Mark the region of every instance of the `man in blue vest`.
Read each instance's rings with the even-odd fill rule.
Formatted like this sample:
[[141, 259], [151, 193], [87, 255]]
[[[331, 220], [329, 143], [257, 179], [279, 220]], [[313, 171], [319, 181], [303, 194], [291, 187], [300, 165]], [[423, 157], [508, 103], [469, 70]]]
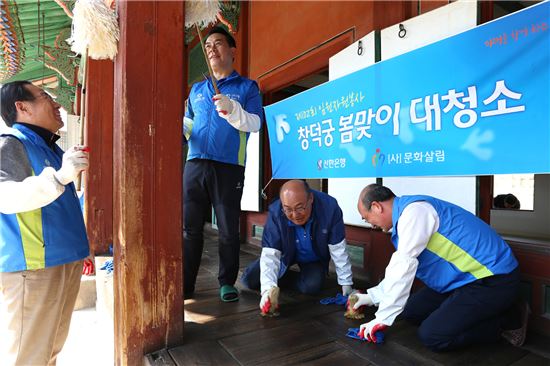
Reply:
[[60, 105], [41, 89], [27, 81], [16, 81], [4, 85], [1, 90], [1, 115], [8, 128], [0, 136], [0, 357], [2, 365], [53, 365], [66, 340], [72, 313], [80, 285], [83, 261], [89, 254], [89, 249], [83, 217], [73, 181], [88, 165], [88, 154], [79, 147], [74, 147], [64, 153], [55, 143], [59, 136], [55, 134], [63, 125], [59, 111]]
[[[352, 292], [352, 275], [351, 264], [346, 249], [345, 231], [342, 212], [336, 200], [327, 194], [310, 189], [306, 182], [301, 180], [290, 180], [281, 187], [279, 199], [270, 205], [267, 221], [263, 232], [261, 257], [249, 265], [242, 276], [242, 281], [245, 286], [252, 289], [260, 289], [261, 296], [260, 308], [263, 314], [274, 312], [270, 305], [278, 302], [278, 291], [278, 287], [287, 287], [302, 293], [313, 294], [320, 291], [325, 280], [330, 259], [334, 261], [338, 282], [342, 287], [343, 294], [347, 296]], [[292, 264], [298, 264], [300, 270], [298, 274], [288, 270]]]
[[256, 82], [241, 76], [232, 68], [236, 52], [236, 44], [234, 38], [222, 28], [214, 27], [209, 33], [205, 42], [205, 48], [220, 94], [216, 93], [210, 78], [193, 85], [188, 98], [184, 121], [184, 135], [188, 142], [188, 153], [184, 171], [184, 292], [186, 298], [191, 297], [194, 292], [203, 249], [203, 230], [205, 219], [210, 213], [210, 207], [213, 206], [219, 231], [219, 273], [220, 297], [223, 302], [238, 301], [238, 293], [234, 285], [238, 274], [240, 241], [239, 229], [240, 205], [243, 189], [247, 142], [250, 132], [260, 131], [262, 116], [262, 101]]
[[[451, 203], [429, 196], [420, 195], [396, 197], [389, 188], [376, 184], [371, 184], [364, 188], [359, 197], [358, 210], [365, 221], [385, 231], [392, 229], [392, 242], [396, 249], [386, 269], [384, 280], [378, 286], [368, 289], [367, 294], [361, 294], [355, 308], [365, 305], [379, 307], [374, 319], [360, 326], [366, 339], [376, 341], [375, 333], [392, 325], [396, 317], [401, 313], [403, 317], [419, 325], [418, 334], [423, 344], [434, 351], [452, 350], [471, 344], [496, 341], [501, 335], [508, 336], [521, 330], [523, 339], [515, 337], [518, 343], [522, 343], [525, 337], [525, 328], [503, 333], [503, 329], [514, 329], [522, 324], [513, 324], [507, 313], [516, 299], [520, 279], [517, 261], [507, 243], [488, 225], [471, 213]], [[415, 275], [427, 286], [410, 296], [410, 291]]]

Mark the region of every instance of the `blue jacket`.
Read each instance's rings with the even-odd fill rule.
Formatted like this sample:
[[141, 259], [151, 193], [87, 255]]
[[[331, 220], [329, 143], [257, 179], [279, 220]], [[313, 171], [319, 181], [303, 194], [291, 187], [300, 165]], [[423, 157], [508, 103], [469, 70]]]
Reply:
[[[250, 133], [237, 130], [224, 119], [218, 115], [212, 98], [215, 94], [212, 84], [208, 79], [193, 85], [188, 98], [185, 116], [193, 120], [192, 132], [188, 140], [189, 147], [187, 160], [198, 159], [205, 159], [244, 166], [246, 159], [246, 145]], [[225, 94], [231, 99], [240, 103], [245, 111], [259, 116], [263, 120], [261, 96], [256, 82], [241, 76], [235, 70], [231, 75], [224, 79], [217, 80], [217, 84], [221, 94]]]
[[[312, 220], [311, 234], [312, 236], [312, 248], [315, 253], [320, 259], [328, 272], [328, 265], [331, 258], [328, 246], [330, 244], [337, 244], [345, 239], [345, 230], [342, 212], [336, 200], [332, 197], [322, 192], [311, 190], [314, 196], [311, 216]], [[277, 200], [269, 206], [268, 218], [264, 229], [262, 241], [262, 246], [275, 249], [281, 251], [281, 268], [279, 274], [279, 278], [283, 275], [287, 268], [296, 262], [295, 228], [288, 225], [288, 219], [282, 211], [282, 206], [280, 200]]]
[[[89, 254], [89, 249], [84, 222], [79, 202], [74, 185], [72, 183], [65, 186], [65, 192], [53, 202], [46, 206], [32, 211], [10, 214], [0, 213], [0, 272], [11, 272], [40, 269], [68, 263], [83, 259]], [[12, 136], [23, 142], [34, 175], [40, 174], [45, 167], [50, 166], [57, 170], [61, 167], [63, 151], [55, 144], [55, 151], [48, 147], [43, 139], [27, 127], [15, 124], [6, 135]]]
[[406, 207], [413, 202], [425, 201], [433, 206], [439, 217], [439, 227], [436, 233], [432, 235], [425, 250], [418, 257], [419, 264], [416, 275], [421, 280], [429, 287], [440, 293], [444, 293], [463, 286], [479, 279], [495, 275], [511, 273], [518, 265], [518, 264], [509, 246], [490, 226], [474, 215], [460, 207], [445, 201], [428, 196], [416, 195], [398, 197], [394, 198], [392, 218], [393, 224], [392, 242], [397, 250], [399, 243], [399, 218]]

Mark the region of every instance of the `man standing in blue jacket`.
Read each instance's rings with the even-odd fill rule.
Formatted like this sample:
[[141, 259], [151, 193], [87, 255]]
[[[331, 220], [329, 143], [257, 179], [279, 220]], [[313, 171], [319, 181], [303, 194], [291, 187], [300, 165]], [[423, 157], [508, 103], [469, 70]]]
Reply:
[[60, 106], [46, 92], [26, 81], [16, 81], [4, 85], [1, 90], [1, 117], [9, 127], [0, 137], [0, 364], [5, 365], [54, 365], [67, 337], [72, 313], [79, 289], [84, 257], [89, 256], [89, 247], [80, 205], [73, 182], [81, 171], [88, 167], [88, 154], [79, 147], [73, 147], [64, 153], [55, 143], [59, 137], [56, 133], [63, 125], [59, 111]]
[[[430, 196], [418, 195], [397, 197], [389, 188], [376, 184], [371, 184], [364, 188], [359, 197], [358, 210], [364, 220], [386, 232], [393, 228], [391, 239], [396, 250], [387, 266], [384, 279], [378, 286], [368, 289], [367, 294], [359, 294], [355, 308], [365, 305], [379, 307], [374, 319], [360, 326], [366, 338], [376, 341], [375, 333], [391, 325], [401, 312], [403, 317], [419, 325], [418, 334], [423, 344], [434, 351], [452, 350], [476, 343], [494, 342], [502, 335], [516, 345], [522, 343], [525, 337], [525, 326], [520, 328], [521, 322], [514, 323], [508, 312], [516, 298], [519, 284], [518, 263], [507, 243], [488, 225], [471, 213], [453, 204]], [[415, 276], [427, 286], [409, 296]], [[516, 328], [514, 331], [503, 331]]]
[[[320, 291], [325, 280], [330, 259], [334, 261], [338, 282], [342, 287], [343, 294], [347, 296], [352, 292], [352, 275], [351, 264], [346, 249], [345, 230], [342, 212], [336, 200], [325, 193], [313, 190], [303, 180], [290, 180], [281, 187], [279, 199], [270, 205], [267, 221], [263, 232], [261, 257], [249, 265], [243, 274], [242, 281], [245, 286], [252, 289], [260, 289], [262, 296], [260, 306], [262, 313], [269, 313], [270, 304], [279, 302], [269, 296], [278, 296], [278, 291], [272, 291], [278, 287], [288, 287], [302, 293], [313, 294]], [[292, 264], [298, 264], [300, 271], [297, 275], [288, 270]]]
[[240, 241], [239, 232], [240, 205], [243, 189], [247, 142], [250, 132], [256, 132], [260, 130], [262, 118], [262, 104], [260, 92], [256, 82], [241, 76], [232, 68], [236, 52], [236, 44], [234, 38], [221, 27], [215, 27], [209, 33], [205, 42], [206, 53], [219, 89], [219, 95], [215, 91], [210, 78], [193, 85], [188, 99], [184, 122], [184, 135], [188, 142], [188, 154], [184, 172], [184, 291], [186, 299], [195, 292], [195, 284], [203, 249], [203, 226], [212, 204], [216, 215], [219, 232], [219, 273], [220, 297], [223, 302], [238, 301], [238, 293], [234, 285], [238, 274]]

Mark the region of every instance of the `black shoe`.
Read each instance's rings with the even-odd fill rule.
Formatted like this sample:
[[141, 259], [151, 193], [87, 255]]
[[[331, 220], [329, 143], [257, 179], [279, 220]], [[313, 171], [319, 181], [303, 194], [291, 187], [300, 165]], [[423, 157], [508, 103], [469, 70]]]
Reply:
[[523, 301], [519, 306], [521, 325], [518, 329], [506, 330], [501, 333], [501, 336], [514, 346], [521, 347], [524, 343], [526, 338], [526, 334], [527, 330], [530, 311], [530, 308], [527, 302]]

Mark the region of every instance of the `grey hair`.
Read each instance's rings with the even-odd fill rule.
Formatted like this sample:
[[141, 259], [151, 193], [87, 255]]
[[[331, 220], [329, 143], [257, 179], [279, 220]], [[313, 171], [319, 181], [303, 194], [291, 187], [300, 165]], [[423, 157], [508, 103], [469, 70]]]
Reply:
[[375, 183], [368, 185], [361, 191], [360, 198], [361, 202], [365, 208], [370, 211], [372, 203], [373, 201], [383, 202], [391, 199], [395, 197], [395, 195], [392, 190], [385, 186], [378, 184]]

